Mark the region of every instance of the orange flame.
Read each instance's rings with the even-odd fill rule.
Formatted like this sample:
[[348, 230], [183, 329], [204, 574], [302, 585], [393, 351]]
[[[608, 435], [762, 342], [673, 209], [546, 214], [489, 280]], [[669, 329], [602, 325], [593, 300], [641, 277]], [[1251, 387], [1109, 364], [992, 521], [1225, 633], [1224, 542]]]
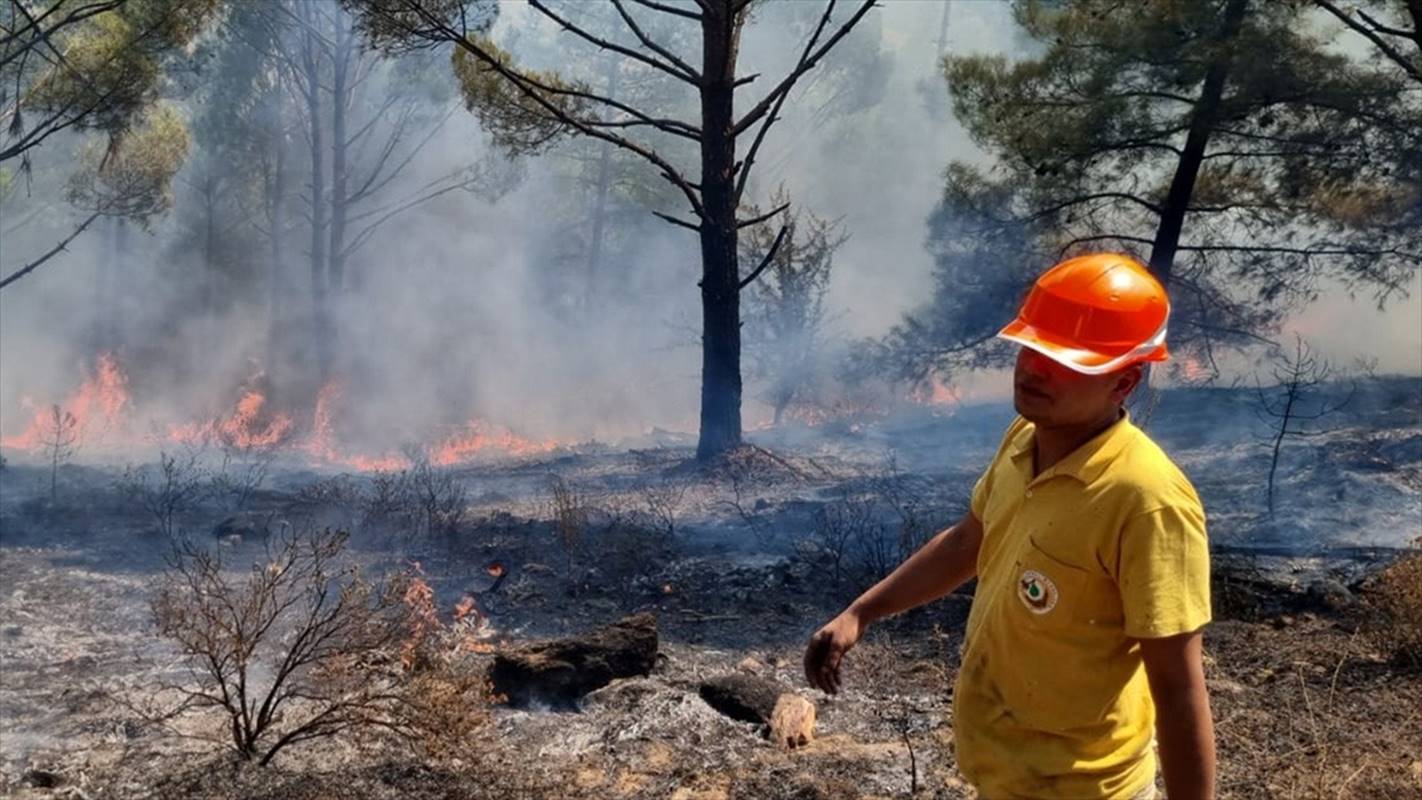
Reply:
[[[103, 353], [98, 357], [94, 374], [86, 378], [77, 389], [60, 404], [61, 409], [72, 414], [77, 421], [77, 429], [83, 439], [99, 439], [121, 423], [124, 412], [131, 405], [127, 377], [111, 353]], [[45, 432], [52, 423], [49, 404], [37, 404], [27, 399], [26, 406], [34, 409], [32, 418], [25, 430], [16, 436], [0, 439], [0, 446], [27, 451], [42, 450]]]
[[170, 426], [169, 437], [171, 441], [186, 443], [198, 443], [213, 439], [242, 449], [271, 447], [280, 444], [293, 426], [292, 418], [285, 414], [277, 414], [264, 425], [260, 422], [266, 397], [259, 391], [250, 390], [239, 400], [232, 414], [225, 419], [215, 419], [202, 423]]
[[505, 429], [497, 428], [480, 420], [472, 420], [461, 430], [448, 437], [433, 447], [430, 452], [430, 463], [437, 466], [449, 466], [467, 461], [485, 451], [491, 450], [516, 455], [523, 455], [549, 452], [557, 447], [558, 443], [552, 439], [539, 442], [520, 437]]
[[945, 383], [936, 375], [931, 377], [927, 383], [916, 386], [909, 394], [909, 400], [919, 405], [950, 409], [960, 405], [962, 394], [961, 390]]

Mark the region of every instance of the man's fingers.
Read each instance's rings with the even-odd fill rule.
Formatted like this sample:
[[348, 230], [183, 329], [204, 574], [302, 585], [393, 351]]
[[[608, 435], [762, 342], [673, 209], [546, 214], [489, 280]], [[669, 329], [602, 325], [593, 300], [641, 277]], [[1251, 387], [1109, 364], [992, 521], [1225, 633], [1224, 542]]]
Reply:
[[841, 684], [841, 672], [840, 668], [844, 650], [835, 647], [831, 652], [826, 660], [826, 665], [828, 678], [829, 694], [838, 694]]
[[823, 690], [822, 672], [828, 652], [829, 638], [824, 632], [820, 631], [813, 635], [807, 647], [804, 660], [804, 668], [806, 677], [811, 686]]

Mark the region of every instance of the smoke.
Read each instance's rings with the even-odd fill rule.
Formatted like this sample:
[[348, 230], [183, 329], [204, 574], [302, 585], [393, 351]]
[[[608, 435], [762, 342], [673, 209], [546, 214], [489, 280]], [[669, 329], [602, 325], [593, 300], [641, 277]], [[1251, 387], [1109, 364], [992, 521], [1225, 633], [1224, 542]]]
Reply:
[[[380, 456], [483, 428], [534, 442], [614, 441], [658, 428], [695, 432], [700, 379], [698, 249], [694, 234], [651, 217], [643, 188], [617, 187], [604, 256], [593, 270], [586, 263], [590, 189], [580, 181], [579, 159], [598, 158], [599, 146], [569, 141], [519, 160], [494, 150], [472, 115], [459, 108], [392, 186], [393, 198], [468, 164], [490, 170], [479, 192], [455, 191], [393, 217], [351, 260], [358, 287], [336, 302], [335, 415], [343, 449]], [[225, 238], [221, 271], [211, 275], [192, 230], [197, 171], [212, 152], [197, 152], [178, 181], [178, 208], [146, 230], [110, 222], [97, 225], [59, 257], [0, 294], [0, 433], [13, 437], [39, 408], [74, 393], [103, 352], [113, 351], [129, 379], [131, 436], [159, 443], [174, 427], [230, 416], [247, 390], [270, 392], [267, 413], [291, 412], [295, 430], [310, 434], [319, 386], [313, 357], [304, 346], [280, 364], [271, 361], [268, 246], [259, 220], [219, 219], [244, 234]], [[762, 151], [747, 199], [762, 204], [782, 185], [799, 208], [841, 221], [850, 238], [837, 254], [828, 299], [831, 339], [843, 343], [884, 334], [932, 290], [926, 221], [940, 198], [946, 163], [984, 158], [953, 119], [938, 66], [943, 5], [886, 1], [796, 92]], [[1410, 299], [1381, 311], [1332, 287], [1291, 323], [1336, 361], [1376, 356], [1379, 371], [1422, 372], [1421, 310], [1416, 284]], [[0, 208], [0, 267], [6, 274], [59, 240], [75, 219], [59, 194], [79, 137], [56, 138], [38, 153], [33, 190], [12, 192]], [[742, 72], [764, 72], [740, 102], [747, 108], [798, 53], [809, 3], [770, 4], [745, 32]], [[492, 35], [535, 66], [569, 67], [600, 75], [596, 52], [511, 4]], [[1006, 3], [953, 3], [945, 43], [949, 53], [1022, 49]], [[288, 314], [284, 336], [299, 343], [309, 336], [311, 295], [304, 223], [286, 237], [285, 282], [279, 299]], [[960, 381], [968, 399], [999, 397], [1000, 376], [983, 374]], [[745, 391], [747, 425], [769, 417], [755, 384]], [[673, 192], [651, 206], [683, 214]], [[190, 121], [202, 111], [188, 98], [185, 109]], [[1367, 337], [1332, 335], [1342, 325]], [[303, 145], [295, 138], [290, 155], [299, 160]]]

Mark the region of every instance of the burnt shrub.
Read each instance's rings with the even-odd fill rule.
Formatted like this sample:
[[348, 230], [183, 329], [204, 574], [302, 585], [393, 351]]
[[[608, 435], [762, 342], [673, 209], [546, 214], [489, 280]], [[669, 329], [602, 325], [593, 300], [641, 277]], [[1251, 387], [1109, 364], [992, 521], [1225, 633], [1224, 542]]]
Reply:
[[151, 606], [158, 633], [175, 643], [186, 660], [187, 672], [179, 683], [159, 687], [161, 695], [181, 698], [174, 706], [149, 712], [162, 720], [192, 714], [214, 714], [223, 719], [224, 743], [239, 759], [266, 765], [282, 750], [301, 743], [346, 734], [390, 734], [431, 754], [445, 753], [455, 740], [470, 738], [486, 719], [487, 687], [481, 673], [462, 664], [459, 654], [466, 651], [459, 628], [444, 624], [435, 609], [433, 593], [417, 572], [404, 571], [382, 581], [365, 579], [357, 565], [343, 556], [348, 534], [328, 529], [282, 533], [269, 539], [263, 557], [245, 571], [228, 568], [219, 552], [179, 539]]
[[1363, 596], [1367, 605], [1377, 613], [1370, 615], [1372, 633], [1381, 648], [1390, 653], [1398, 664], [1412, 670], [1422, 670], [1422, 552], [1415, 551], [1400, 558], [1365, 581]]

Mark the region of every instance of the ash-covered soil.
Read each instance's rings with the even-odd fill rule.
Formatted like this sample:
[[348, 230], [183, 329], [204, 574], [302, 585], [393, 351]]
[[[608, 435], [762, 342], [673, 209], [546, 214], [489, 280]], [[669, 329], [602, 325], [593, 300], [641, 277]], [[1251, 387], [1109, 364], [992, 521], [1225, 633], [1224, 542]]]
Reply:
[[[615, 682], [589, 696], [578, 713], [497, 708], [476, 756], [444, 761], [417, 758], [386, 741], [333, 739], [286, 751], [267, 769], [237, 764], [198, 734], [213, 733], [217, 719], [190, 719], [178, 732], [145, 722], [133, 707], [147, 688], [183, 677], [183, 663], [155, 633], [148, 607], [169, 543], [114, 467], [62, 467], [57, 503], [50, 503], [49, 470], [12, 461], [0, 473], [0, 790], [12, 797], [315, 798], [713, 798], [968, 797], [952, 759], [951, 687], [970, 597], [961, 594], [879, 626], [849, 658], [845, 693], [833, 699], [809, 692], [799, 668], [807, 635], [926, 536], [962, 515], [970, 485], [995, 448], [1011, 409], [983, 405], [932, 415], [752, 434], [755, 443], [709, 469], [694, 466], [686, 440], [664, 433], [631, 447], [589, 446], [543, 458], [461, 467], [441, 474], [456, 491], [458, 513], [437, 524], [378, 505], [376, 475], [336, 476], [279, 464], [240, 510], [208, 497], [178, 512], [174, 526], [220, 550], [235, 568], [261, 557], [263, 528], [331, 525], [353, 529], [350, 555], [376, 574], [418, 561], [443, 609], [472, 592], [497, 644], [577, 633], [641, 610], [657, 614], [662, 654], [652, 675]], [[1166, 391], [1149, 428], [1191, 476], [1205, 501], [1217, 550], [1216, 617], [1206, 639], [1221, 758], [1221, 797], [1422, 797], [1422, 676], [1386, 652], [1372, 633], [1362, 578], [1422, 536], [1422, 380], [1369, 381], [1323, 435], [1289, 443], [1281, 460], [1278, 515], [1264, 513], [1263, 483], [1270, 452], [1244, 390]], [[707, 706], [696, 693], [701, 679], [738, 670], [771, 677], [817, 701], [817, 740], [787, 752]], [[497, 562], [508, 574], [494, 584], [487, 569]]]

